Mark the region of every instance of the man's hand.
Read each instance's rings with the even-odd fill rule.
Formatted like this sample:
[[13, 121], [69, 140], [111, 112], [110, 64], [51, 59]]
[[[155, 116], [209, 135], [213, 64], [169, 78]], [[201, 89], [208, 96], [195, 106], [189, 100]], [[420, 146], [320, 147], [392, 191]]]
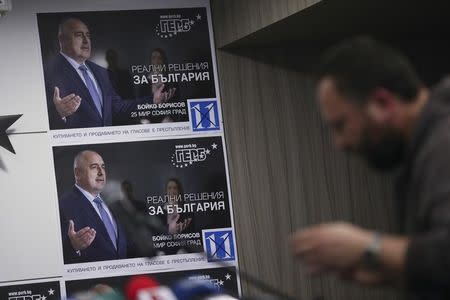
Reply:
[[191, 222], [192, 218], [187, 218], [182, 222], [178, 222], [180, 218], [180, 214], [176, 213], [172, 213], [174, 214], [168, 214], [167, 216], [168, 230], [170, 234], [180, 233], [184, 231], [189, 225]]
[[315, 274], [323, 273], [327, 271], [336, 273], [343, 279], [351, 280], [361, 284], [370, 285], [387, 284], [396, 285], [401, 284], [404, 279], [405, 258], [410, 239], [404, 236], [383, 235], [381, 242], [378, 260], [381, 266], [375, 270], [371, 270], [366, 267], [362, 261], [362, 257], [364, 253], [373, 242], [374, 237], [374, 233], [347, 223], [332, 223], [316, 226], [296, 233], [291, 237], [292, 251], [294, 255], [300, 258], [305, 264], [310, 273]]
[[176, 90], [176, 88], [170, 88], [168, 91], [164, 92], [163, 91], [163, 90], [165, 86], [164, 84], [160, 84], [156, 90], [153, 95], [153, 101], [155, 104], [164, 103], [171, 99], [173, 96]]
[[56, 87], [54, 89], [53, 102], [55, 106], [57, 111], [61, 118], [64, 118], [71, 115], [75, 112], [76, 112], [79, 107], [81, 103], [81, 99], [78, 95], [72, 94], [68, 95], [63, 98], [60, 97], [59, 89], [60, 88]]
[[293, 254], [298, 257], [305, 263], [307, 268], [311, 273], [316, 274], [328, 271], [343, 273], [347, 272], [356, 268], [360, 262], [364, 252], [368, 248], [372, 241], [373, 237], [373, 233], [350, 224], [344, 223], [331, 223], [317, 226], [297, 232], [291, 237], [292, 250]]
[[78, 251], [79, 250], [83, 250], [90, 246], [93, 241], [94, 240], [96, 235], [96, 231], [93, 229], [89, 227], [85, 227], [80, 230], [76, 232], [74, 229], [74, 223], [71, 219], [69, 222], [68, 235], [72, 246], [74, 250]]

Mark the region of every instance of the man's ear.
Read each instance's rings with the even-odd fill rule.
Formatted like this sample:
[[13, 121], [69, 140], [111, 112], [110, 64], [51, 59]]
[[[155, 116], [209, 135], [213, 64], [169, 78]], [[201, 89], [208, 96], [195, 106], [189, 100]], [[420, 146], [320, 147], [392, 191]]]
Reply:
[[385, 88], [375, 88], [370, 94], [368, 98], [367, 107], [368, 114], [370, 118], [371, 118], [375, 121], [382, 123], [389, 122], [393, 117], [397, 109], [398, 104], [396, 100], [395, 96], [392, 92]]
[[74, 168], [74, 176], [76, 180], [77, 183], [79, 179], [80, 178], [80, 174], [81, 172], [79, 168]]

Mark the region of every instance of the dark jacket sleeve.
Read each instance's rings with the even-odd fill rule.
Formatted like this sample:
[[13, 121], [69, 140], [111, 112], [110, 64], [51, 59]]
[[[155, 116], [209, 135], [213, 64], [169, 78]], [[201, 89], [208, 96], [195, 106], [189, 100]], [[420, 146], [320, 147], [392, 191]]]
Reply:
[[418, 231], [412, 235], [410, 244], [407, 251], [405, 268], [405, 272], [408, 288], [415, 290], [429, 290], [446, 288], [450, 287], [450, 129], [448, 120], [442, 120], [443, 126], [434, 132], [417, 158], [413, 184], [417, 186], [418, 203], [414, 217], [417, 221]]

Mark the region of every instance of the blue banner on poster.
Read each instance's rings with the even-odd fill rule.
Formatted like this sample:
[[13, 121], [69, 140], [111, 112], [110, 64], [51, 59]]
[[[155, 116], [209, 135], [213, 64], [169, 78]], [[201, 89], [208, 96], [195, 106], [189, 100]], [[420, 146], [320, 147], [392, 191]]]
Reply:
[[220, 130], [219, 113], [217, 100], [214, 99], [210, 100], [189, 100], [190, 118], [191, 122], [193, 131], [207, 131]]
[[221, 261], [228, 261], [235, 260], [235, 251], [233, 234], [232, 229], [216, 229], [212, 230], [204, 230], [203, 233], [205, 251], [208, 258], [208, 262]]

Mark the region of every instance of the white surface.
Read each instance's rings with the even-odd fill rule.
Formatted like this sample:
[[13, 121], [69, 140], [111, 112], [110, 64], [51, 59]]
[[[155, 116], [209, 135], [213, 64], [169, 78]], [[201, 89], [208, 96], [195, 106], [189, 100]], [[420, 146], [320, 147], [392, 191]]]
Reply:
[[1, 238], [0, 255], [0, 281], [19, 280], [59, 276], [62, 272], [62, 255], [60, 237], [60, 232], [57, 214], [57, 201], [55, 177], [53, 170], [51, 152], [46, 133], [32, 134], [11, 135], [10, 139], [16, 151], [16, 156], [0, 147], [0, 189], [1, 193], [0, 210], [0, 234]]

